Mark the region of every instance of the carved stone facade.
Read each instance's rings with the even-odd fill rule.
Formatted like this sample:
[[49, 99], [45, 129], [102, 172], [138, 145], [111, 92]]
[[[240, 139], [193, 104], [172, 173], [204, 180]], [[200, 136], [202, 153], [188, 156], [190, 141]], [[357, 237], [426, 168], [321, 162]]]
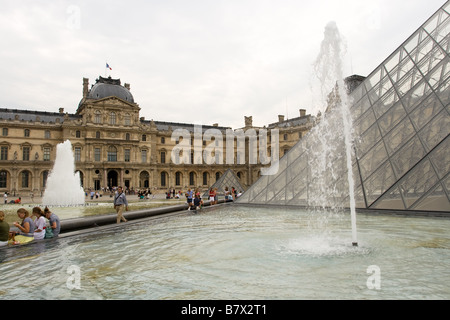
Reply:
[[[245, 118], [245, 127], [236, 130], [216, 125], [202, 125], [146, 120], [139, 115], [140, 109], [131, 93], [129, 83], [122, 86], [119, 79], [104, 78], [100, 77], [89, 90], [89, 79], [83, 78], [83, 95], [75, 114], [65, 113], [61, 107], [58, 113], [11, 109], [0, 109], [0, 126], [1, 130], [0, 143], [1, 152], [0, 163], [0, 191], [16, 195], [26, 195], [32, 192], [37, 195], [42, 194], [45, 189], [46, 180], [56, 157], [56, 145], [68, 139], [72, 142], [75, 159], [76, 170], [80, 172], [81, 182], [85, 189], [98, 189], [122, 185], [130, 189], [152, 188], [166, 191], [170, 188], [181, 190], [198, 187], [204, 190], [211, 186], [228, 169], [232, 169], [240, 179], [245, 188], [254, 183], [260, 176], [260, 169], [268, 164], [249, 162], [249, 138], [245, 138], [245, 146], [239, 162], [238, 151], [243, 149], [236, 141], [233, 143], [232, 162], [225, 160], [225, 155], [218, 146], [226, 147], [226, 135], [231, 132], [255, 130], [256, 135], [267, 130], [267, 144], [269, 152], [273, 129], [278, 129], [279, 155], [281, 156], [303, 137], [312, 126], [314, 118], [301, 109], [299, 117], [289, 120], [280, 117], [278, 122], [270, 124], [266, 127], [253, 127], [251, 116]], [[182, 145], [190, 147], [192, 151], [190, 156], [179, 154], [187, 160], [180, 164], [176, 163], [171, 156], [175, 147], [179, 147], [183, 139], [191, 139]], [[211, 143], [216, 146], [210, 154], [217, 159], [216, 163], [205, 163], [203, 152], [211, 149]], [[178, 132], [188, 133], [189, 137], [176, 136]], [[194, 152], [195, 147], [200, 148], [200, 153]], [[220, 136], [224, 138], [222, 142], [216, 141]], [[245, 153], [245, 161], [241, 160]]]

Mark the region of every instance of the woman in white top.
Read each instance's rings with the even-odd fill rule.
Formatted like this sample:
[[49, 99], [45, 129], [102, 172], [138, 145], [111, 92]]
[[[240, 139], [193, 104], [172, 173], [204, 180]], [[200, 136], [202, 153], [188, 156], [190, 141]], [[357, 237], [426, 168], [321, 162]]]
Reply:
[[45, 215], [41, 208], [39, 207], [34, 207], [32, 211], [32, 215], [36, 216], [35, 224], [34, 237], [35, 240], [39, 240], [44, 239], [45, 235], [45, 225], [46, 227]]

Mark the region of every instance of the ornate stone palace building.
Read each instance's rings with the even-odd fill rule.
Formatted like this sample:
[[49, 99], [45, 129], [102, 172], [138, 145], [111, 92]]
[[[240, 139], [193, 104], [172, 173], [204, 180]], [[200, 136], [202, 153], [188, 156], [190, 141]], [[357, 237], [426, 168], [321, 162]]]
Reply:
[[[139, 189], [143, 188], [184, 190], [199, 187], [204, 190], [210, 186], [230, 167], [246, 188], [258, 179], [262, 163], [249, 161], [249, 146], [251, 138], [245, 138], [245, 153], [239, 152], [243, 150], [236, 139], [233, 145], [233, 162], [225, 161], [225, 155], [220, 153], [220, 149], [213, 149], [212, 156], [216, 158], [216, 163], [206, 163], [191, 151], [190, 159], [179, 164], [172, 157], [172, 151], [186, 136], [179, 138], [173, 134], [179, 131], [190, 133], [191, 141], [184, 145], [201, 146], [201, 150], [206, 150], [212, 143], [225, 147], [226, 132], [254, 132], [258, 135], [263, 128], [267, 133], [267, 146], [270, 157], [272, 135], [274, 131], [278, 133], [279, 158], [283, 156], [313, 125], [314, 117], [307, 115], [304, 109], [300, 109], [299, 117], [285, 120], [280, 114], [278, 121], [262, 128], [252, 126], [252, 117], [245, 117], [245, 127], [234, 130], [216, 125], [198, 125], [187, 123], [177, 123], [147, 120], [140, 116], [140, 108], [130, 91], [130, 85], [126, 83], [122, 86], [119, 79], [99, 77], [89, 89], [89, 79], [83, 78], [83, 96], [74, 115], [70, 114], [61, 109], [57, 112], [48, 112], [0, 108], [0, 150], [0, 191], [16, 195], [28, 195], [31, 191], [38, 195], [43, 193], [49, 173], [56, 157], [56, 145], [67, 140], [71, 141], [74, 153], [76, 170], [80, 172], [81, 182], [85, 189], [100, 189], [107, 186], [123, 185], [129, 188]], [[223, 142], [216, 141], [218, 134], [223, 136]], [[212, 133], [213, 138], [205, 139], [206, 133]], [[245, 161], [241, 160], [245, 154]], [[183, 157], [182, 151], [179, 156]]]

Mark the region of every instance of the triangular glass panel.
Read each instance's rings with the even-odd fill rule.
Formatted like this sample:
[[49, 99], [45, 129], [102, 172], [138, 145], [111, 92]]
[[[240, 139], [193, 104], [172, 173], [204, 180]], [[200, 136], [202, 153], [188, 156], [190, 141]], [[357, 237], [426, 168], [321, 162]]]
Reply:
[[231, 169], [227, 169], [223, 175], [203, 194], [204, 199], [205, 198], [210, 198], [208, 197], [209, 193], [209, 190], [212, 189], [216, 188], [217, 190], [217, 195], [220, 196], [224, 196], [226, 187], [230, 191], [230, 193], [233, 187], [237, 190], [237, 192], [245, 191], [245, 190], [236, 174]]
[[[450, 59], [449, 53], [450, 29], [450, 1], [448, 1], [361, 83], [349, 97], [354, 136], [354, 154], [352, 159], [355, 188], [355, 200], [358, 208], [405, 210], [426, 210], [449, 211], [450, 205], [448, 197], [450, 185], [449, 139], [450, 125]], [[239, 200], [245, 203], [283, 204], [315, 206], [346, 205], [348, 197], [345, 156], [341, 153], [344, 148], [342, 126], [336, 126], [333, 131], [320, 132], [327, 120], [334, 125], [340, 122], [340, 115], [331, 108], [308, 134], [281, 159], [279, 172], [270, 177], [262, 176]], [[330, 157], [330, 151], [341, 151]], [[319, 155], [323, 159], [313, 159]]]

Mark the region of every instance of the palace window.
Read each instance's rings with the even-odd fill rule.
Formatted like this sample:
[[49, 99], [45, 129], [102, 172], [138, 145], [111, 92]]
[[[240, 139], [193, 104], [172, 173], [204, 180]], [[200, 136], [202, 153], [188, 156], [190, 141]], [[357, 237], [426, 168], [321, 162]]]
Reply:
[[25, 129], [24, 132], [24, 137], [30, 137], [30, 130], [29, 129]]
[[29, 186], [30, 176], [30, 172], [28, 171], [23, 171], [21, 175], [22, 180], [21, 183], [22, 181], [21, 187], [24, 188], [28, 188]]
[[146, 163], [147, 161], [147, 150], [141, 150], [141, 159], [142, 163]]
[[124, 119], [124, 123], [126, 126], [130, 126], [131, 124], [131, 118], [130, 114], [126, 113], [128, 114], [125, 114]]
[[94, 118], [94, 122], [98, 124], [102, 123], [101, 122], [101, 112], [97, 110], [95, 112]]
[[49, 174], [49, 170], [48, 172], [47, 170], [43, 172], [42, 179], [42, 185], [45, 189], [47, 180]]
[[175, 177], [175, 184], [176, 186], [180, 186], [181, 184], [181, 172], [176, 172]]
[[1, 149], [0, 160], [8, 160], [8, 147], [4, 146], [2, 146]]
[[161, 172], [161, 186], [164, 187], [166, 186], [166, 172]]
[[74, 155], [75, 161], [81, 161], [81, 147], [75, 147], [74, 152], [75, 150]]
[[45, 147], [43, 150], [43, 160], [46, 161], [50, 161], [50, 149], [49, 147]]
[[111, 125], [115, 125], [116, 123], [116, 114], [115, 112], [111, 112], [110, 115], [110, 123]]
[[130, 154], [131, 150], [129, 149], [125, 149], [124, 152], [124, 161], [126, 162], [130, 162]]
[[117, 162], [117, 148], [113, 146], [111, 146], [108, 148], [107, 157], [107, 161], [110, 162]]
[[23, 147], [22, 152], [23, 150], [23, 160], [25, 161], [29, 161], [30, 159], [30, 147]]
[[7, 188], [7, 171], [2, 170], [1, 172], [0, 170], [0, 188]]
[[99, 148], [95, 148], [94, 151], [94, 160], [97, 162], [101, 161], [101, 149]]

